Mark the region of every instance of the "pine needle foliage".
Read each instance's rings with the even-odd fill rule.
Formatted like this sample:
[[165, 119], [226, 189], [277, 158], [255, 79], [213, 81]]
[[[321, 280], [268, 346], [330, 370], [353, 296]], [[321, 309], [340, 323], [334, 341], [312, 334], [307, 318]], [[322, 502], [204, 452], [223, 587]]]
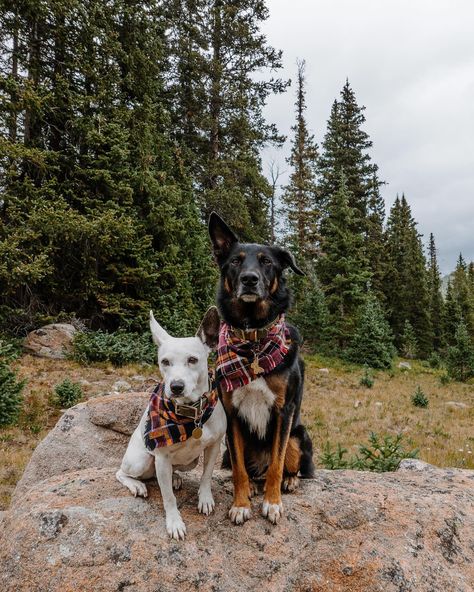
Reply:
[[22, 404], [22, 392], [27, 380], [19, 380], [16, 373], [11, 367], [11, 363], [15, 356], [15, 352], [12, 345], [0, 340], [0, 427], [11, 425], [16, 423], [18, 419]]
[[346, 457], [348, 451], [339, 444], [334, 451], [328, 441], [320, 457], [320, 461], [324, 468], [332, 470], [343, 469], [352, 469], [364, 471], [379, 472], [396, 471], [404, 458], [418, 458], [418, 449], [414, 449], [409, 451], [404, 448], [403, 441], [403, 435], [399, 434], [395, 437], [387, 435], [382, 437], [377, 434], [372, 432], [369, 437], [369, 445], [360, 444], [358, 454]]
[[372, 368], [386, 369], [391, 367], [395, 351], [393, 345], [393, 337], [389, 325], [385, 318], [381, 305], [373, 295], [369, 294], [365, 303], [362, 307], [359, 316], [351, 342], [345, 353], [345, 357], [350, 361], [355, 363], [364, 364]]
[[418, 385], [416, 389], [411, 398], [411, 399], [413, 406], [417, 407], [424, 408], [428, 407], [429, 403], [429, 401], [427, 397], [419, 385]]

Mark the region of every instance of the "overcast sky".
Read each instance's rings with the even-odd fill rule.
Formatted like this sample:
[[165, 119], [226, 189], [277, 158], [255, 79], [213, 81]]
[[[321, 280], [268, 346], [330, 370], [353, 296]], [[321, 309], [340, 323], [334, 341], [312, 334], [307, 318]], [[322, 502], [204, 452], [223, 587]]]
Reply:
[[[321, 144], [332, 103], [348, 77], [359, 103], [366, 106], [366, 130], [373, 141], [372, 158], [379, 166], [380, 178], [388, 183], [382, 190], [388, 210], [398, 193], [404, 192], [425, 239], [434, 232], [443, 274], [453, 269], [460, 250], [467, 260], [474, 260], [474, 2], [468, 0], [267, 0], [270, 16], [263, 29], [271, 45], [283, 50], [284, 74], [295, 81], [296, 58], [306, 59], [307, 87], [307, 118], [310, 129]], [[294, 85], [285, 95], [270, 98], [267, 110], [268, 119], [277, 123], [282, 133], [289, 134], [294, 118]], [[284, 150], [276, 156], [285, 169], [284, 160], [289, 148], [288, 140]], [[266, 165], [275, 153], [265, 154]]]

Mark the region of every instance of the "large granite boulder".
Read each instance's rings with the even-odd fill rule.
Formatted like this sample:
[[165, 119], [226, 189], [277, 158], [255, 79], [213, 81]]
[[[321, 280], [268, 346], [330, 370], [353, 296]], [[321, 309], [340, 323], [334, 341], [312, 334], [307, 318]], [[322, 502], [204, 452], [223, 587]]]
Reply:
[[121, 394], [93, 399], [68, 411], [35, 452], [8, 511], [0, 517], [0, 590], [7, 592], [120, 592], [233, 591], [288, 592], [468, 592], [474, 589], [474, 471], [436, 468], [419, 461], [406, 460], [398, 472], [381, 474], [347, 471], [318, 471], [315, 479], [303, 482], [298, 492], [284, 496], [285, 513], [279, 525], [273, 526], [259, 514], [261, 498], [252, 499], [253, 518], [243, 526], [233, 526], [226, 516], [233, 496], [230, 473], [216, 469], [214, 477], [215, 513], [208, 518], [197, 513], [198, 470], [189, 473], [176, 497], [189, 534], [184, 542], [171, 541], [166, 533], [160, 491], [154, 482], [148, 483], [149, 499], [134, 498], [114, 477], [128, 439], [146, 403], [146, 395]]

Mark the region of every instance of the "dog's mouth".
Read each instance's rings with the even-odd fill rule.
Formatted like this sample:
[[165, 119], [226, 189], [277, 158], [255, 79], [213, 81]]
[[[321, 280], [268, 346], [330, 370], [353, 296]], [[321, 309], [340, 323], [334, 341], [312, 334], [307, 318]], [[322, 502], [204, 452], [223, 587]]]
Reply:
[[248, 303], [256, 302], [258, 299], [259, 298], [258, 294], [252, 293], [245, 293], [240, 295], [240, 299]]

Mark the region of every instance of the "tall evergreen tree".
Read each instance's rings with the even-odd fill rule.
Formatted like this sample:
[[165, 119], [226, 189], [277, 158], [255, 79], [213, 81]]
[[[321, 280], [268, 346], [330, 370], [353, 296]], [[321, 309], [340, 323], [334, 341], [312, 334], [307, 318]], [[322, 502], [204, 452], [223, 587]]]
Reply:
[[364, 302], [370, 277], [363, 251], [363, 237], [359, 234], [352, 231], [355, 213], [350, 204], [350, 194], [347, 187], [343, 171], [340, 175], [339, 188], [329, 201], [327, 216], [323, 222], [321, 231], [322, 237], [322, 253], [317, 266], [318, 275], [325, 295], [330, 317], [330, 329], [333, 338], [340, 350], [344, 349], [348, 342], [353, 331], [359, 306]]
[[373, 294], [369, 293], [365, 303], [361, 308], [354, 333], [351, 339], [349, 347], [345, 353], [346, 358], [353, 362], [366, 365], [372, 368], [386, 369], [391, 367], [395, 351], [393, 344], [393, 337], [388, 323], [385, 318], [383, 310], [378, 300]]
[[295, 110], [296, 114], [296, 122], [292, 129], [294, 134], [290, 156], [287, 161], [291, 168], [290, 182], [285, 188], [282, 196], [287, 222], [286, 242], [301, 262], [311, 267], [315, 258], [318, 239], [318, 227], [321, 213], [318, 208], [316, 176], [317, 146], [312, 135], [308, 131], [305, 115], [306, 106], [305, 97], [305, 62], [301, 60], [298, 64]]
[[460, 308], [462, 317], [466, 326], [469, 335], [474, 339], [474, 310], [472, 307], [472, 298], [470, 282], [468, 274], [468, 267], [462, 255], [460, 253], [452, 280], [452, 286], [453, 294]]
[[456, 329], [463, 319], [462, 312], [453, 290], [451, 281], [448, 281], [444, 306], [443, 325], [445, 341], [449, 345], [453, 345], [455, 341], [455, 337]]
[[334, 101], [322, 147], [322, 152], [319, 160], [321, 200], [325, 203], [338, 191], [341, 171], [343, 171], [346, 178], [347, 189], [350, 195], [349, 205], [354, 209], [353, 223], [353, 230], [357, 232], [367, 232], [367, 220], [370, 198], [376, 196], [380, 182], [377, 177], [378, 166], [371, 162], [371, 158], [367, 151], [372, 147], [372, 142], [362, 127], [365, 122], [364, 107], [360, 107], [357, 103], [354, 91], [347, 80], [341, 92], [339, 101]]
[[441, 278], [437, 260], [437, 251], [436, 249], [434, 236], [431, 232], [429, 241], [428, 264], [428, 288], [430, 304], [430, 319], [433, 337], [433, 350], [438, 351], [444, 346], [444, 303], [441, 291]]
[[404, 194], [401, 199], [397, 198], [391, 210], [386, 229], [387, 253], [387, 269], [385, 279], [385, 293], [390, 323], [395, 336], [395, 345], [400, 349], [402, 345], [402, 337], [405, 321], [409, 321], [414, 330], [418, 345], [418, 352], [421, 357], [425, 357], [431, 352], [433, 340], [429, 312], [429, 297], [426, 273], [426, 263], [420, 236], [418, 232], [407, 201]]
[[375, 174], [374, 174], [372, 186], [369, 192], [367, 220], [367, 228], [365, 244], [365, 250], [371, 274], [371, 290], [382, 303], [385, 299], [384, 290], [384, 280], [386, 272], [386, 249], [384, 229], [385, 213], [385, 206], [384, 201], [380, 193], [380, 185]]

